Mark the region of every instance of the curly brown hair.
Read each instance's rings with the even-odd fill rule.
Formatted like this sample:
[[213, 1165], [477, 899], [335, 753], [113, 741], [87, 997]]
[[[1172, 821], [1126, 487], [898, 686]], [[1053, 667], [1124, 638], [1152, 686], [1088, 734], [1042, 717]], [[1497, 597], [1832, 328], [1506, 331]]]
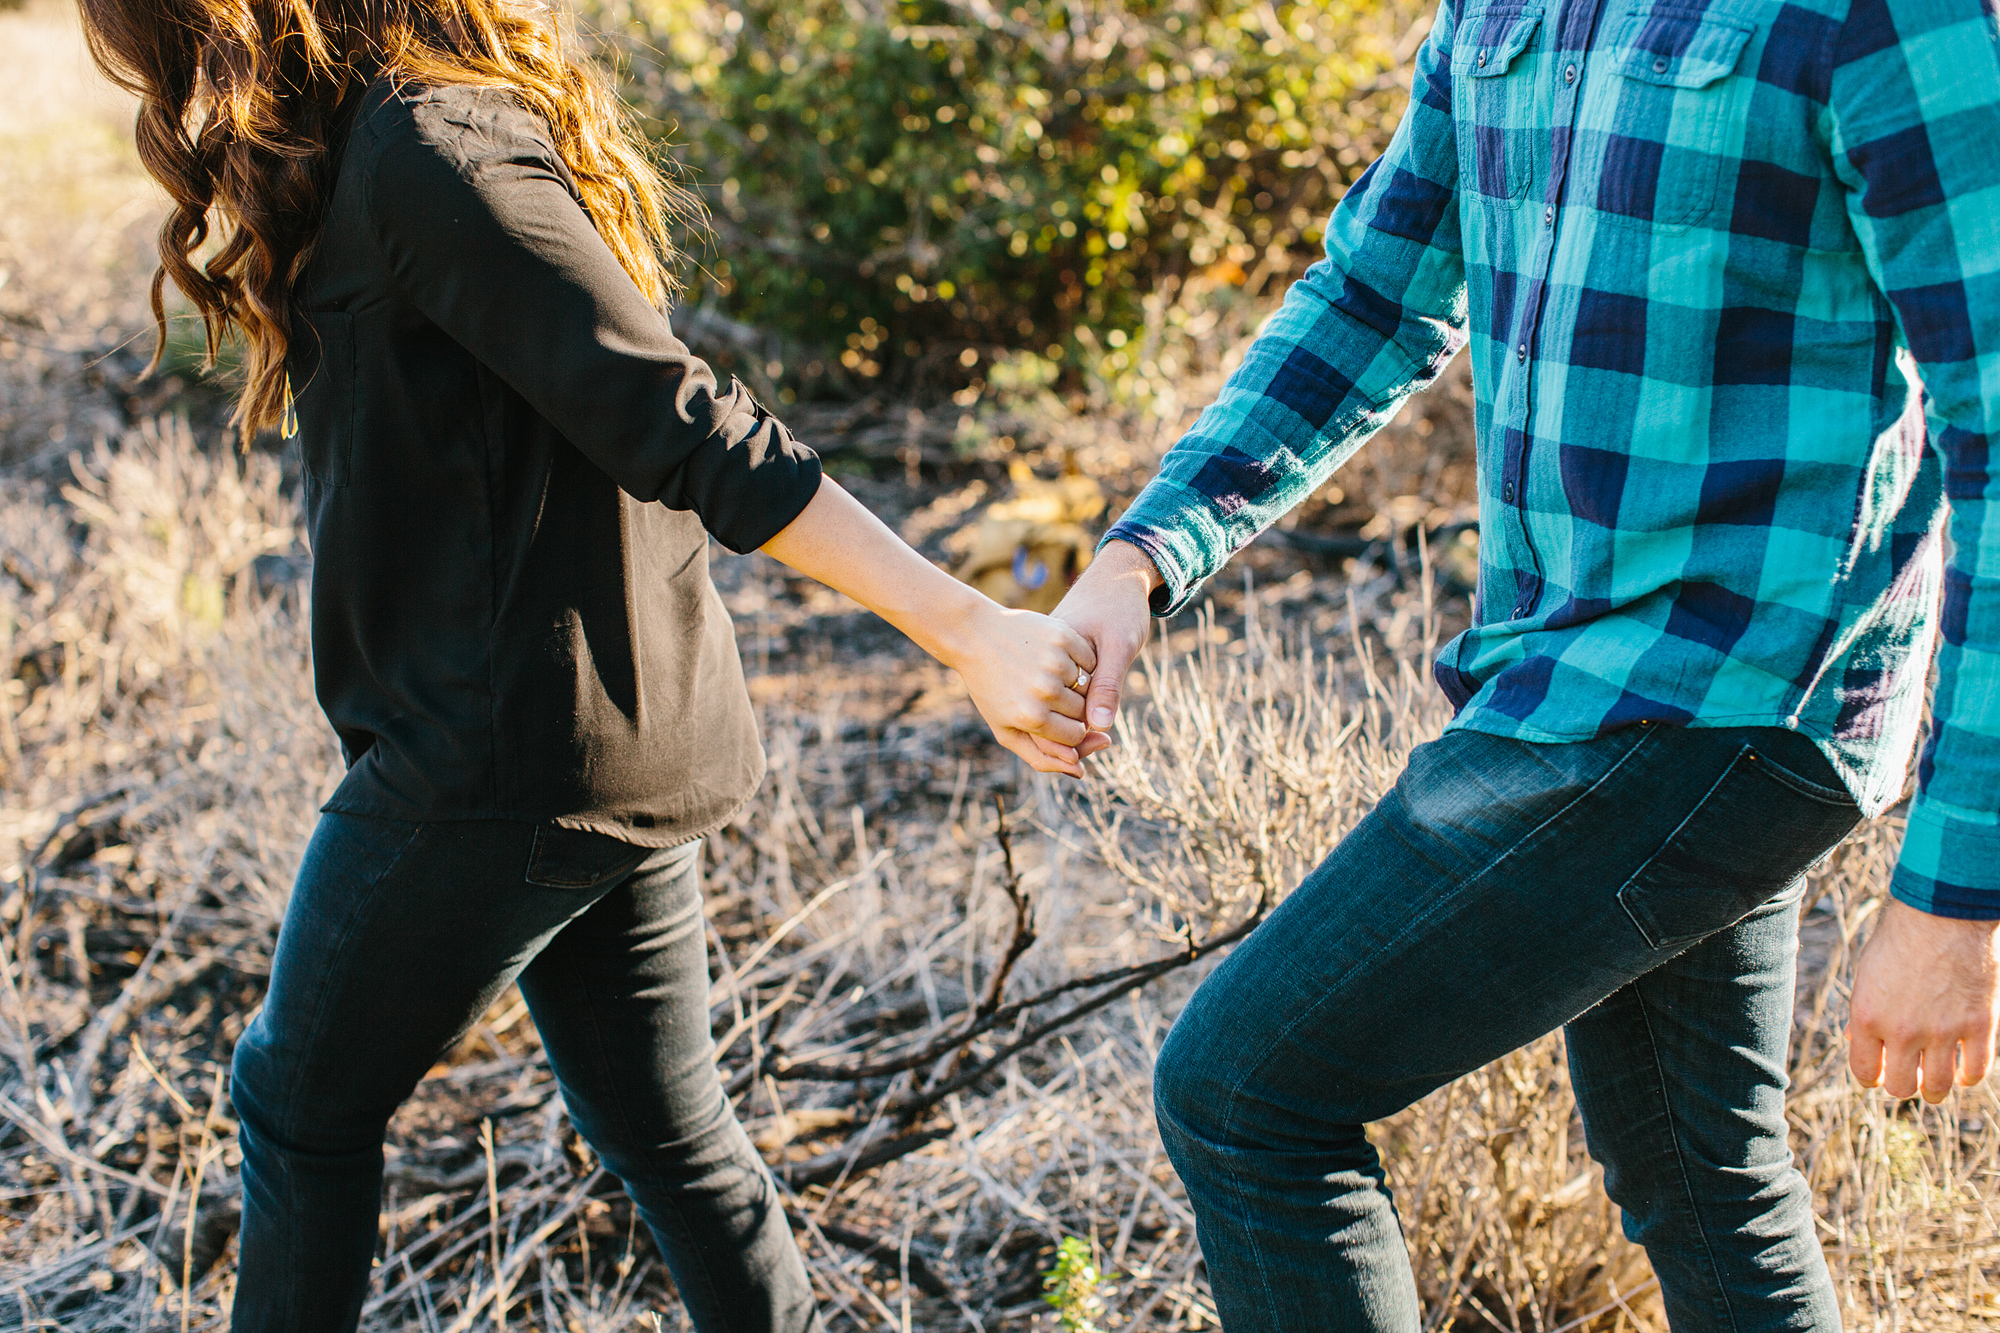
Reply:
[[[170, 277], [204, 318], [207, 368], [233, 330], [245, 345], [245, 374], [233, 420], [246, 436], [281, 421], [286, 403], [285, 357], [291, 332], [291, 290], [310, 256], [323, 220], [332, 133], [343, 97], [378, 75], [425, 86], [472, 85], [504, 88], [546, 121], [595, 226], [647, 299], [660, 303], [675, 291], [670, 220], [698, 215], [699, 207], [663, 168], [602, 75], [548, 10], [515, 0], [80, 0], [92, 57], [108, 77], [141, 98], [135, 136], [142, 162], [173, 203], [159, 236], [161, 263], [151, 286], [160, 361], [168, 337], [163, 285]], [[219, 219], [213, 251], [197, 257], [210, 240], [212, 212]]]

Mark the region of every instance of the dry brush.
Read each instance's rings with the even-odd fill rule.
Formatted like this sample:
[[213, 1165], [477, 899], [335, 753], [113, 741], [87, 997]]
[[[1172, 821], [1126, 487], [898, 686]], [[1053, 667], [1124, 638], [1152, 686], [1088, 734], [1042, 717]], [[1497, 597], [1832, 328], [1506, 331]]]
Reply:
[[[1048, 1326], [1042, 1283], [1065, 1236], [1095, 1253], [1094, 1320], [1103, 1328], [1203, 1328], [1214, 1321], [1189, 1211], [1152, 1128], [1148, 1070], [1175, 1012], [1221, 948], [1256, 921], [1366, 810], [1445, 715], [1421, 668], [1434, 624], [1421, 579], [1351, 588], [1349, 633], [1312, 645], [1254, 615], [1237, 635], [1203, 621], [1150, 663], [1120, 746], [1082, 789], [1061, 793], [1000, 762], [967, 713], [841, 707], [837, 692], [766, 699], [771, 778], [708, 852], [713, 1018], [728, 1088], [781, 1182], [834, 1326], [902, 1329]], [[62, 497], [0, 503], [0, 1158], [0, 1327], [219, 1328], [229, 1300], [237, 1160], [225, 1077], [230, 1046], [257, 1002], [293, 866], [338, 761], [309, 693], [297, 525], [275, 461], [203, 449], [183, 428], [164, 423], [78, 457]], [[391, 1127], [381, 1251], [368, 1328], [605, 1330], [679, 1321], [670, 1286], [623, 1197], [571, 1129], [519, 998], [511, 993], [438, 1065]], [[1921, 1329], [2000, 1318], [1997, 1106], [1983, 1090], [1928, 1109], [1859, 1092], [1844, 1071], [1838, 1034], [1852, 953], [1881, 894], [1897, 831], [1888, 820], [1865, 828], [1813, 878], [1789, 1106], [1852, 1326]], [[1663, 1329], [1645, 1257], [1624, 1240], [1583, 1148], [1556, 1037], [1471, 1075], [1379, 1127], [1433, 1328]]]

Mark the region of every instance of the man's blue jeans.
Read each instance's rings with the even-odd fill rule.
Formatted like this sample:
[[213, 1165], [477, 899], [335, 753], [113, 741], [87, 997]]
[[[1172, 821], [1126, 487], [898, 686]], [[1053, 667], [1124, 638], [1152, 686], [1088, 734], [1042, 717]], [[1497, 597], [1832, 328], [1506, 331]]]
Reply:
[[1162, 1050], [1154, 1083], [1164, 1142], [1192, 1200], [1215, 1298], [1226, 1330], [1413, 1331], [1421, 1320], [1407, 1252], [1376, 1154], [1361, 1127], [1561, 1025], [1589, 1144], [1631, 1237], [1646, 1247], [1678, 1333], [1839, 1328], [1834, 1292], [1813, 1228], [1808, 1191], [1788, 1152], [1784, 1106], [1800, 877], [1859, 822], [1827, 760], [1802, 736], [1778, 729], [1683, 729], [1653, 724], [1574, 744], [1535, 744], [1461, 731], [1419, 748], [1393, 791], [1197, 991]]

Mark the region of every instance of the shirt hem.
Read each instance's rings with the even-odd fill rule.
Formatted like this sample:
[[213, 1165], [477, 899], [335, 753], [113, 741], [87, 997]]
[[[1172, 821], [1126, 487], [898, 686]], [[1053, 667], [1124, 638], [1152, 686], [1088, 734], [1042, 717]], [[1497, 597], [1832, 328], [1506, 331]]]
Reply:
[[389, 811], [332, 799], [318, 807], [321, 813], [349, 815], [415, 824], [498, 822], [532, 825], [552, 823], [560, 827], [602, 834], [638, 847], [659, 851], [706, 839], [728, 825], [748, 804], [755, 789], [722, 814], [687, 831], [647, 829], [608, 816], [528, 814], [518, 812], [480, 811], [414, 815], [407, 811]]
[[[1758, 712], [1732, 715], [1699, 716], [1684, 722], [1660, 724], [1702, 729], [1765, 727], [1796, 732], [1808, 738], [1828, 761], [1865, 818], [1873, 818], [1895, 804], [1895, 800], [1878, 800], [1865, 791], [1859, 776], [1830, 737], [1819, 728], [1800, 721], [1792, 722], [1787, 715]], [[1462, 729], [1534, 743], [1571, 744], [1592, 740], [1605, 733], [1595, 730], [1559, 731], [1516, 722], [1508, 717], [1506, 727], [1476, 706], [1462, 710], [1446, 726], [1445, 731]]]

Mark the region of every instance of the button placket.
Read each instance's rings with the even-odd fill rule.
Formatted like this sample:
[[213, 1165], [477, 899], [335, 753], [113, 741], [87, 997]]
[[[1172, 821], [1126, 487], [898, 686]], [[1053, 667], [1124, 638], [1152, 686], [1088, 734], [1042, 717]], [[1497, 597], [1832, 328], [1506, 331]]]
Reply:
[[1562, 147], [1551, 159], [1542, 228], [1530, 269], [1522, 275], [1529, 293], [1514, 352], [1520, 373], [1518, 443], [1510, 443], [1502, 499], [1513, 508], [1532, 567], [1522, 585], [1512, 618], [1524, 619], [1531, 613], [1542, 588], [1541, 561], [1527, 529], [1525, 502], [1529, 456], [1532, 449], [1533, 379], [1527, 368], [1529, 343], [1538, 336], [1539, 322], [1545, 308], [1555, 246], [1555, 219], [1566, 185], [1568, 169], [1573, 156], [1582, 59], [1587, 59], [1604, 0], [1572, 0], [1563, 9], [1551, 47], [1583, 52], [1581, 58], [1566, 61], [1549, 131]]

